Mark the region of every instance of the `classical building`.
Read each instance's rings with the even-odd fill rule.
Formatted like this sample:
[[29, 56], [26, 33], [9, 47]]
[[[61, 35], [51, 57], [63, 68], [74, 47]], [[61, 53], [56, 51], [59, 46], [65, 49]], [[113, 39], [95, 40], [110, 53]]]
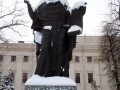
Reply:
[[[101, 63], [100, 58], [99, 42], [100, 37], [98, 36], [79, 36], [78, 35], [76, 44], [77, 43], [76, 47], [73, 51], [73, 58], [71, 62], [70, 63], [70, 78], [74, 80], [77, 84], [77, 86], [78, 90], [92, 90], [91, 87], [91, 81], [95, 80], [97, 85], [100, 86], [99, 90], [109, 90], [108, 88], [107, 79], [105, 75], [104, 74], [103, 67], [105, 66]], [[0, 52], [1, 50], [0, 57], [0, 75], [4, 75], [8, 73], [8, 72], [7, 68], [10, 67], [13, 71], [14, 81], [14, 85], [16, 89], [17, 90], [24, 90], [24, 84], [28, 78], [30, 78], [33, 74], [35, 70], [36, 66], [36, 54], [35, 56], [36, 50], [36, 45], [33, 43], [26, 43], [22, 41], [20, 41], [16, 43], [13, 43], [8, 46], [2, 43], [0, 45]]]

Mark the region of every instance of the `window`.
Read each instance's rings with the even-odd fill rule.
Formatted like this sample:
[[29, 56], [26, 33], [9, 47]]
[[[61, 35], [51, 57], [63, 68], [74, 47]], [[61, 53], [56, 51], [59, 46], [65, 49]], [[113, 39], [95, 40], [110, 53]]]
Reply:
[[28, 56], [24, 56], [24, 57], [23, 61], [26, 62], [28, 62], [28, 58], [30, 58]]
[[75, 73], [75, 81], [76, 83], [80, 83], [80, 73]]
[[75, 62], [79, 62], [79, 56], [75, 56]]
[[87, 57], [87, 61], [88, 63], [92, 62], [92, 57]]
[[0, 61], [3, 61], [4, 57], [3, 55], [0, 55]]
[[22, 78], [22, 83], [25, 83], [27, 80], [28, 74], [27, 73], [23, 73]]
[[16, 74], [12, 73], [13, 81], [14, 83], [14, 79], [15, 75]]
[[16, 60], [16, 56], [11, 56], [11, 62], [15, 62]]
[[88, 73], [88, 83], [91, 83], [93, 80], [93, 73]]

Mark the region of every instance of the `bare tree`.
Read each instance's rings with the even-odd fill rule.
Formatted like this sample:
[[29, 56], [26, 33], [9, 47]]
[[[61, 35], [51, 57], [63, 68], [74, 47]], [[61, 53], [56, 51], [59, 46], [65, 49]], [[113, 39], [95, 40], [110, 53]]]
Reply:
[[[0, 45], [0, 49], [4, 49], [5, 50], [0, 50], [1, 51], [0, 54], [4, 53], [5, 54], [13, 48], [13, 45], [10, 43], [9, 43], [11, 40], [5, 38], [3, 31], [4, 30], [12, 30], [17, 33], [21, 36], [17, 30], [16, 31], [14, 27], [23, 25], [26, 26], [25, 24], [28, 22], [25, 20], [26, 11], [26, 7], [22, 6], [25, 4], [19, 0], [0, 0], [0, 42], [4, 43]], [[4, 52], [5, 51], [7, 52]]]
[[109, 81], [108, 81], [111, 85], [113, 89], [114, 87], [114, 90], [120, 90], [120, 37], [119, 33], [120, 29], [120, 24], [119, 9], [120, 5], [119, 7], [120, 1], [118, 0], [111, 0], [110, 5], [109, 3], [110, 9], [110, 14], [107, 14], [108, 19], [105, 21], [104, 22], [103, 31], [102, 29], [103, 36], [101, 38], [101, 43], [100, 41], [101, 46], [100, 44], [101, 54], [102, 60], [105, 65], [105, 68], [107, 71], [106, 75], [109, 77]]
[[0, 4], [0, 18], [2, 22], [0, 24], [0, 30], [2, 30], [8, 28], [14, 30], [16, 32], [13, 27], [15, 26], [24, 25], [25, 25], [26, 21], [24, 19], [24, 15], [26, 14], [25, 11], [25, 7], [20, 6], [20, 4], [21, 4], [23, 3], [18, 1], [20, 0], [13, 0], [13, 2], [10, 2], [9, 5], [6, 5], [4, 1], [5, 0], [0, 0], [1, 1]]

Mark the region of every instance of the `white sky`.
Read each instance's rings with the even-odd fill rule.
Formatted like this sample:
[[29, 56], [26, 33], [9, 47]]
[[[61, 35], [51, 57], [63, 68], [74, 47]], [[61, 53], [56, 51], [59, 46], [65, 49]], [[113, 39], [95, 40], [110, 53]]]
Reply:
[[[104, 14], [108, 12], [109, 11], [108, 8], [108, 4], [109, 0], [83, 0], [87, 2], [87, 6], [86, 13], [83, 18], [84, 25], [83, 27], [83, 31], [82, 35], [100, 35], [101, 23], [101, 21], [105, 19]], [[31, 28], [30, 30], [31, 22], [31, 20], [28, 15], [27, 17], [30, 22], [28, 25], [30, 26], [28, 27], [24, 27], [22, 26], [16, 27], [16, 30], [18, 30], [22, 36], [23, 37], [21, 37], [17, 34], [14, 32], [13, 32], [10, 30], [5, 31], [5, 34], [6, 38], [11, 39], [14, 41], [33, 41], [33, 36]], [[82, 1], [80, 0], [68, 0], [68, 4], [69, 3], [71, 7], [78, 1]], [[38, 0], [30, 0], [33, 5], [33, 6], [38, 2], [40, 1]]]

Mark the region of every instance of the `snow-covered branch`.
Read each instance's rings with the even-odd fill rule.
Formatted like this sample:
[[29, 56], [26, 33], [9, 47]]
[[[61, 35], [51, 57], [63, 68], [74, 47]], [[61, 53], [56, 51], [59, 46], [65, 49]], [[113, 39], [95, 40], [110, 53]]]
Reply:
[[25, 19], [23, 19], [24, 15], [26, 14], [25, 11], [25, 7], [20, 8], [20, 6], [19, 5], [23, 3], [19, 2], [19, 0], [14, 0], [14, 1], [10, 3], [10, 4], [5, 6], [4, 3], [4, 1], [0, 3], [0, 9], [1, 7], [0, 12], [0, 20], [1, 18], [0, 26], [0, 30], [2, 30], [8, 28], [10, 29], [15, 26], [24, 25], [27, 23]]

